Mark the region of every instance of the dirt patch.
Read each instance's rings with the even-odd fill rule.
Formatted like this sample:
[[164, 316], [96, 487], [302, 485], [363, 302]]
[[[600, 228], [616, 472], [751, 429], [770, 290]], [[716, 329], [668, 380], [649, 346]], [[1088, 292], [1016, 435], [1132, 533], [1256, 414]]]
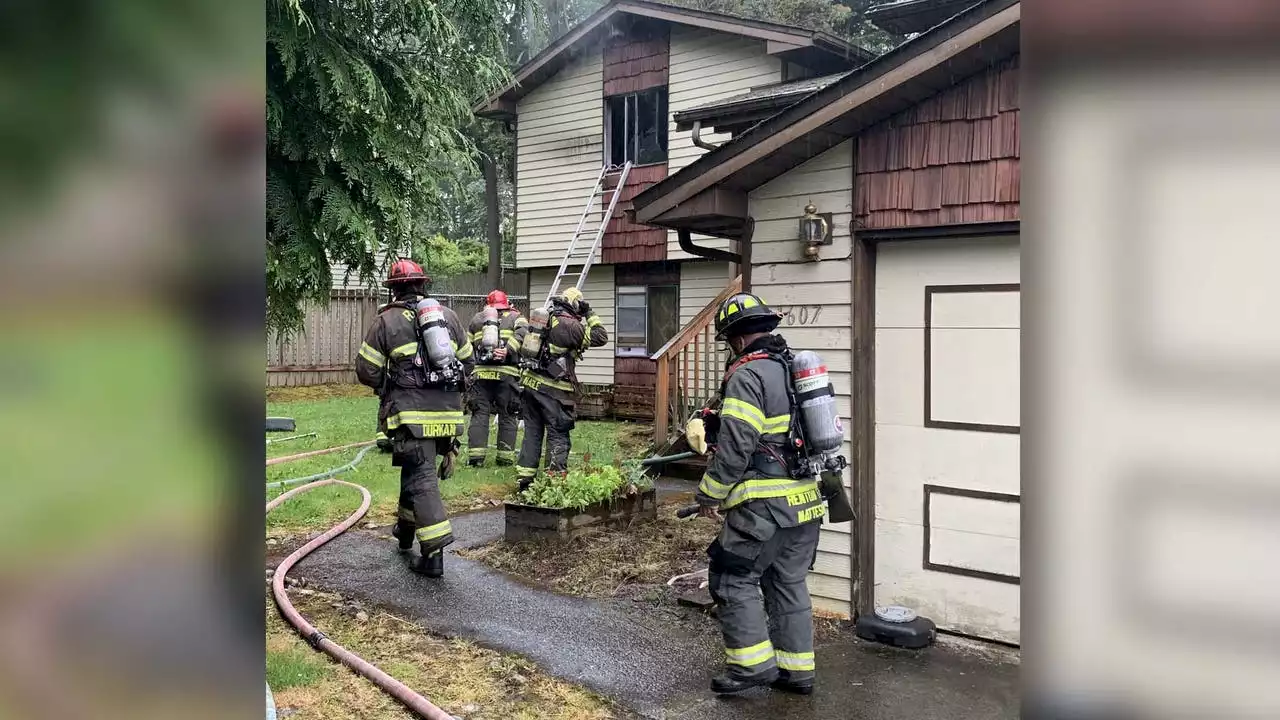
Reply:
[[266, 389], [266, 401], [270, 403], [277, 403], [307, 401], [318, 401], [339, 398], [362, 397], [374, 397], [373, 389], [357, 384], [324, 384], [322, 385], [291, 387], [270, 387]]
[[641, 458], [650, 455], [653, 443], [653, 428], [652, 424], [632, 423], [625, 423], [619, 427], [617, 435], [618, 458]]
[[[417, 625], [376, 608], [330, 593], [305, 588], [292, 591], [290, 597], [299, 611], [328, 636], [421, 693], [445, 711], [466, 720], [550, 719], [561, 720], [601, 720], [634, 717], [590, 692], [544, 674], [532, 661], [493, 651], [462, 640], [450, 640], [431, 635]], [[279, 614], [269, 597], [267, 601], [267, 674], [278, 710], [283, 714], [309, 718], [363, 718], [377, 720], [415, 717], [369, 682], [309, 648]]]
[[512, 544], [503, 540], [484, 546], [458, 551], [461, 555], [555, 592], [582, 597], [650, 597], [655, 600], [666, 597], [666, 582], [674, 575], [691, 572], [706, 566], [706, 549], [718, 530], [716, 523], [696, 519], [676, 520], [673, 512], [681, 503], [668, 502], [658, 508], [658, 520], [625, 527], [591, 529], [570, 540], [550, 539], [530, 540]]

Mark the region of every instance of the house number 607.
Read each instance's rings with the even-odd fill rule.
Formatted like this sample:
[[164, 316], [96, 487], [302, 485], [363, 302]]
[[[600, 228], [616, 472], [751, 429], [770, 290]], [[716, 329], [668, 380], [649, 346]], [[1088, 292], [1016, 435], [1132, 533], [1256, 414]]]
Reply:
[[807, 325], [811, 325], [816, 323], [821, 313], [822, 309], [822, 305], [802, 305], [782, 308], [783, 316], [782, 321], [786, 326]]

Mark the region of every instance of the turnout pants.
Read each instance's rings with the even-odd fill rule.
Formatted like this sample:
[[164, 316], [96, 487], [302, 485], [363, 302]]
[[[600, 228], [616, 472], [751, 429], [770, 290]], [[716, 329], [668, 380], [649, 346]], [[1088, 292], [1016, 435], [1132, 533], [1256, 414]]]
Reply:
[[513, 378], [497, 380], [476, 380], [470, 392], [470, 408], [471, 416], [468, 434], [468, 461], [478, 465], [484, 462], [488, 453], [490, 419], [495, 414], [498, 419], [498, 429], [496, 459], [498, 465], [513, 465], [516, 459], [515, 444], [518, 428], [518, 389]]
[[778, 672], [780, 678], [798, 682], [812, 681], [814, 670], [812, 605], [806, 584], [806, 576], [815, 559], [821, 524], [814, 522], [787, 528], [779, 527], [769, 515], [769, 510], [757, 501], [728, 510], [721, 533], [708, 550], [710, 561], [708, 577], [711, 594], [719, 609], [728, 673], [738, 678]]
[[396, 433], [393, 443], [392, 464], [401, 468], [401, 488], [398, 511], [398, 524], [403, 534], [413, 533], [419, 542], [422, 554], [426, 556], [442, 549], [454, 541], [450, 524], [440, 494], [436, 463], [437, 456], [446, 453], [451, 447], [454, 438], [412, 438], [402, 431]]
[[574, 410], [560, 401], [544, 393], [527, 389], [522, 395], [522, 415], [525, 426], [524, 437], [516, 467], [518, 480], [530, 481], [536, 476], [543, 451], [544, 433], [546, 437], [546, 467], [547, 471], [566, 472], [571, 443], [570, 434], [576, 423]]

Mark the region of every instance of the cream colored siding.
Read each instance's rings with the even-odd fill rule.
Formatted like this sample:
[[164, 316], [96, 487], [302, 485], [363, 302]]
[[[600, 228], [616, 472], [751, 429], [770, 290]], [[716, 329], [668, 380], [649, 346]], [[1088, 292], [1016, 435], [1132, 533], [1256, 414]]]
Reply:
[[729, 275], [729, 267], [727, 263], [712, 261], [687, 261], [680, 264], [680, 324], [682, 328], [726, 287], [731, 279]]
[[[603, 347], [589, 349], [577, 366], [578, 380], [584, 384], [609, 385], [613, 384], [614, 354], [615, 311], [614, 268], [610, 266], [596, 265], [590, 271], [582, 293], [602, 321], [610, 336], [610, 341]], [[530, 274], [530, 298], [533, 305], [541, 305], [549, 290], [557, 268], [533, 270]]]
[[375, 268], [379, 268], [383, 274], [372, 277], [362, 277], [358, 271], [353, 271], [348, 278], [347, 273], [348, 265], [335, 261], [330, 264], [333, 289], [351, 290], [364, 289], [382, 290], [381, 283], [385, 278], [385, 273], [389, 268], [386, 251], [377, 251], [374, 256], [374, 262]]
[[[849, 140], [749, 193], [749, 212], [755, 219], [752, 253], [752, 291], [788, 314], [779, 330], [793, 349], [818, 351], [828, 367], [846, 432], [845, 457], [852, 462], [850, 385], [851, 381], [851, 243], [849, 232], [852, 215], [852, 144]], [[808, 582], [815, 608], [851, 615], [851, 538], [849, 524], [823, 524], [817, 560]], [[822, 247], [819, 262], [804, 261], [801, 244], [797, 241], [797, 221], [809, 201], [817, 205], [820, 212], [833, 212], [833, 245]], [[849, 486], [852, 472], [846, 470], [845, 483]]]
[[[602, 166], [603, 136], [602, 62], [599, 48], [586, 48], [578, 59], [532, 91], [518, 103], [517, 156], [517, 267], [559, 267]], [[587, 222], [592, 234], [599, 227], [601, 212], [597, 209]]]
[[[671, 26], [668, 94], [670, 113], [674, 113], [746, 92], [755, 87], [781, 82], [781, 60], [766, 53], [766, 42], [691, 27]], [[677, 131], [673, 119], [669, 127], [668, 148], [668, 176], [673, 175], [706, 152], [692, 144], [692, 131]], [[668, 259], [685, 259], [693, 256], [680, 250], [675, 232], [671, 231], [668, 238]], [[700, 244], [727, 250], [727, 241], [695, 236]], [[704, 133], [701, 137], [709, 142], [722, 142], [729, 139], [729, 135]]]

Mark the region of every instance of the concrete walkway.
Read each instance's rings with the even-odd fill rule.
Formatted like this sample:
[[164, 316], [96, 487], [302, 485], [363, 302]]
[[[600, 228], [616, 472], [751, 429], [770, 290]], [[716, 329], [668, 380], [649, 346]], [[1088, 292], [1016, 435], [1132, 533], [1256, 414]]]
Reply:
[[[761, 720], [786, 717], [831, 720], [983, 720], [1018, 717], [1017, 667], [939, 646], [915, 654], [859, 641], [849, 635], [820, 640], [816, 649], [819, 670], [818, 691], [808, 699], [761, 690], [730, 700], [718, 699], [706, 689], [710, 677], [718, 668], [723, 654], [715, 621], [698, 611], [626, 601], [599, 601], [565, 597], [528, 586], [450, 552], [443, 580], [432, 580], [410, 573], [391, 542], [371, 532], [349, 532], [313, 554], [293, 571], [322, 587], [380, 606], [438, 633], [469, 638], [489, 647], [525, 655], [550, 673], [611, 697], [641, 716], [658, 720]], [[455, 517], [456, 548], [485, 544], [503, 535], [501, 510]]]

